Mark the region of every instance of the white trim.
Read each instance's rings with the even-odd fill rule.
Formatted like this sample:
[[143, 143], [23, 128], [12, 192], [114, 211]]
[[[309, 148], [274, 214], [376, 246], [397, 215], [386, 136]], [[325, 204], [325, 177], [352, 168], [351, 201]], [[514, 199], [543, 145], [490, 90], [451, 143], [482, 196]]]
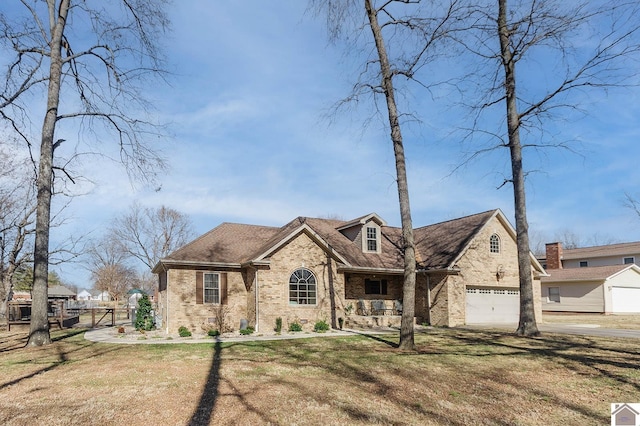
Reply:
[[628, 264], [628, 267], [625, 268], [620, 270], [621, 271], [616, 272], [604, 279], [604, 281], [606, 281], [615, 277], [631, 269], [635, 271], [636, 273], [640, 273], [640, 267], [634, 263], [635, 264]]
[[[376, 223], [370, 221], [363, 225], [361, 233], [362, 247], [362, 253], [381, 253], [381, 237], [382, 231], [380, 226]], [[375, 239], [376, 250], [369, 250], [369, 241], [374, 239], [369, 237], [369, 230], [371, 229], [375, 231]]]
[[370, 213], [370, 214], [354, 220], [352, 220], [336, 228], [336, 230], [340, 231], [351, 228], [358, 225], [363, 225], [373, 220], [375, 222], [380, 226], [387, 226], [387, 224], [378, 214], [374, 213]]

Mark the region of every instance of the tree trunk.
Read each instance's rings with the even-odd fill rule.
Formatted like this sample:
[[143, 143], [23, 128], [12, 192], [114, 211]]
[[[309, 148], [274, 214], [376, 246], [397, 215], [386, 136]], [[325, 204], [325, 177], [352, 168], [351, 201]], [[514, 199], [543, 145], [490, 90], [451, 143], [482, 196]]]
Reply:
[[31, 325], [28, 346], [39, 346], [51, 343], [48, 320], [48, 270], [50, 218], [52, 190], [54, 137], [57, 120], [63, 60], [61, 54], [61, 46], [70, 0], [61, 0], [56, 16], [55, 0], [48, 0], [51, 28], [50, 55], [50, 70], [48, 86], [47, 109], [43, 124], [37, 185], [36, 231], [34, 253], [34, 279], [32, 291]]
[[393, 78], [381, 30], [377, 18], [377, 12], [373, 7], [370, 0], [365, 0], [365, 7], [375, 42], [380, 62], [382, 86], [385, 94], [395, 158], [403, 240], [404, 262], [403, 307], [399, 348], [405, 350], [411, 350], [415, 349], [414, 338], [415, 290], [416, 275], [415, 249], [410, 206], [403, 142], [396, 103], [392, 78]]
[[534, 336], [539, 334], [536, 322], [533, 301], [533, 288], [528, 231], [528, 225], [526, 215], [526, 203], [524, 179], [524, 174], [522, 164], [522, 148], [519, 135], [520, 118], [518, 113], [516, 91], [515, 64], [511, 49], [510, 31], [507, 25], [507, 0], [498, 0], [499, 5], [498, 24], [498, 32], [500, 41], [502, 62], [505, 72], [505, 86], [507, 117], [508, 137], [512, 170], [512, 180], [514, 192], [514, 202], [516, 223], [520, 294], [520, 315], [517, 335]]

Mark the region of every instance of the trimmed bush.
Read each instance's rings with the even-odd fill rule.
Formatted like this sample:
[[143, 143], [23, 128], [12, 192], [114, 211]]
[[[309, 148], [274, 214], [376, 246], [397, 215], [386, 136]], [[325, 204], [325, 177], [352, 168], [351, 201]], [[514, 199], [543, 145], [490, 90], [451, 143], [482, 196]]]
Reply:
[[314, 331], [320, 333], [328, 331], [330, 328], [329, 324], [326, 321], [322, 320], [317, 320], [314, 326]]
[[180, 326], [178, 330], [179, 336], [182, 337], [190, 337], [192, 334], [190, 330], [186, 327], [184, 326]]
[[255, 331], [254, 327], [249, 326], [245, 328], [240, 330], [240, 334], [245, 335], [249, 335], [251, 334]]
[[298, 332], [302, 331], [302, 325], [297, 321], [290, 323], [288, 331], [293, 332]]
[[275, 319], [277, 320], [276, 321], [275, 332], [277, 333], [281, 333], [282, 327], [282, 319], [283, 318], [279, 317]]
[[208, 329], [207, 335], [210, 337], [216, 337], [220, 335], [220, 332], [216, 329], [210, 329], [209, 331]]

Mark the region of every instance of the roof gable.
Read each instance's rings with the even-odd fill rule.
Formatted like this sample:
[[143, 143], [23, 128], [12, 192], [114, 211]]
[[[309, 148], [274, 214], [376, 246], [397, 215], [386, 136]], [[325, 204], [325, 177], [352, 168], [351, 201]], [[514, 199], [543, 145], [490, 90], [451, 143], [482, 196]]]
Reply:
[[422, 227], [414, 230], [414, 236], [416, 244], [418, 269], [452, 269], [457, 261], [467, 249], [473, 239], [493, 216], [497, 210], [493, 210]]
[[368, 222], [373, 221], [380, 226], [387, 226], [387, 223], [380, 216], [375, 213], [370, 213], [370, 214], [360, 217], [345, 223], [335, 228], [340, 231], [351, 228], [357, 226], [362, 226]]
[[[324, 250], [330, 254], [338, 261], [344, 264], [348, 264], [348, 262], [339, 252], [335, 251], [331, 245], [305, 221], [301, 221], [301, 225], [293, 229], [286, 228], [277, 234], [260, 248], [257, 255], [252, 257], [251, 262], [260, 262], [265, 260], [281, 247], [285, 245], [292, 240], [301, 234], [305, 233]], [[298, 218], [299, 220], [304, 218]]]

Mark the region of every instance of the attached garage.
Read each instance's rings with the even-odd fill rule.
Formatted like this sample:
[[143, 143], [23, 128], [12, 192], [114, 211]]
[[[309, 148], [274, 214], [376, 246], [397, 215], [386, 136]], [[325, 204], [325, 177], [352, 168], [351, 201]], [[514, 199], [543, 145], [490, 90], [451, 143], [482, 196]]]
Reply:
[[517, 324], [519, 320], [519, 314], [520, 298], [518, 289], [505, 289], [482, 287], [466, 287], [466, 324], [483, 324], [492, 323], [496, 324], [500, 323]]
[[640, 313], [640, 288], [626, 287], [614, 287], [611, 288], [612, 308], [613, 313], [618, 313], [622, 314], [627, 313]]

